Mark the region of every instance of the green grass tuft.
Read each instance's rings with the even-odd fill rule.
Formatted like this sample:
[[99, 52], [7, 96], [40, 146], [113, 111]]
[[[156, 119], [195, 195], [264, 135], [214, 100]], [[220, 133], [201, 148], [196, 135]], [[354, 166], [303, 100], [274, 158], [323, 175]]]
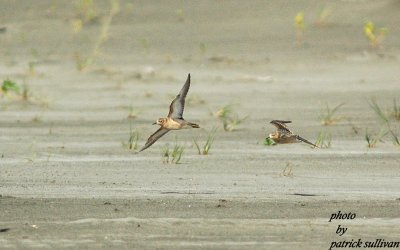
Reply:
[[238, 125], [239, 125], [245, 121], [248, 117], [249, 116], [246, 116], [242, 118], [240, 118], [236, 112], [235, 114], [231, 105], [226, 105], [218, 110], [218, 111], [213, 114], [222, 121], [224, 130], [228, 132], [234, 131]]
[[268, 137], [267, 137], [264, 142], [264, 145], [269, 146], [277, 145], [277, 144], [272, 138]]
[[174, 145], [173, 149], [170, 149], [168, 144], [162, 148], [162, 153], [163, 163], [174, 164], [179, 164], [182, 157], [184, 151], [184, 147], [176, 144]]
[[318, 146], [320, 148], [330, 148], [331, 146], [332, 137], [331, 134], [324, 132], [320, 132], [315, 143], [314, 144]]
[[194, 143], [198, 151], [198, 154], [201, 155], [208, 155], [215, 138], [215, 133], [216, 135], [217, 128], [214, 128], [208, 133], [207, 138], [207, 139], [203, 147], [201, 148], [197, 142], [197, 140], [193, 140]]
[[2, 93], [6, 94], [12, 92], [13, 92], [18, 95], [20, 94], [21, 90], [17, 83], [11, 80], [8, 79], [3, 81], [1, 88]]

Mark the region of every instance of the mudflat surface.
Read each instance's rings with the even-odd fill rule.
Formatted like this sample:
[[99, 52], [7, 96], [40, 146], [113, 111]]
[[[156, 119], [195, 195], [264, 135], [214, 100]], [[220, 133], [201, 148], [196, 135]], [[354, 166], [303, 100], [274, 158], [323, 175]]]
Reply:
[[[27, 102], [16, 95], [0, 95], [0, 245], [5, 248], [125, 248], [288, 249], [328, 249], [333, 242], [357, 240], [368, 241], [400, 241], [400, 147], [393, 144], [393, 136], [387, 134], [371, 149], [365, 140], [366, 131], [372, 136], [388, 129], [367, 103], [374, 99], [388, 116], [391, 130], [400, 136], [399, 121], [393, 118], [393, 99], [400, 105], [400, 52], [399, 1], [252, 1], [244, 5], [241, 1], [218, 2], [211, 1], [191, 2], [140, 2], [120, 1], [120, 11], [113, 17], [105, 40], [99, 43], [92, 64], [82, 71], [77, 70], [78, 59], [92, 54], [110, 9], [108, 1], [95, 1], [97, 20], [84, 24], [81, 30], [76, 30], [77, 8], [67, 1], [1, 1], [0, 9], [0, 44], [0, 80], [10, 79], [29, 89]], [[201, 128], [170, 132], [145, 151], [138, 154], [127, 147], [131, 129], [139, 132], [138, 147], [142, 146], [156, 127], [150, 124], [168, 113], [168, 106], [183, 84], [189, 71], [192, 76], [192, 85], [187, 98], [184, 118], [200, 124]], [[321, 131], [332, 136], [330, 148], [314, 149], [302, 143], [264, 147], [263, 140], [274, 128], [268, 122], [274, 119], [292, 120], [291, 129], [314, 143]], [[388, 33], [380, 48], [372, 48], [362, 33], [365, 20], [372, 20], [377, 27], [387, 27]], [[240, 118], [248, 116], [233, 132], [223, 131], [222, 122], [212, 114], [228, 104]], [[184, 151], [180, 164], [163, 163], [162, 147], [184, 146]], [[306, 28], [301, 45], [296, 42], [294, 16], [304, 10]], [[203, 145], [213, 127], [217, 129], [209, 155], [198, 155], [193, 139]], [[320, 124], [326, 105], [332, 108], [342, 103], [334, 124], [327, 126]], [[324, 7], [332, 12], [323, 27], [313, 26]], [[332, 214], [340, 212], [357, 214], [353, 220], [329, 220]], [[335, 233], [339, 225], [348, 229], [342, 237]]]

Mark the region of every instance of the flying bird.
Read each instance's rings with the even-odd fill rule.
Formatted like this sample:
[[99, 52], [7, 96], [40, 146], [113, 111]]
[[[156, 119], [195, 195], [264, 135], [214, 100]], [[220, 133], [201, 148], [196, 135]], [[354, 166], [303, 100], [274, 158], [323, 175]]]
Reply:
[[147, 142], [139, 152], [143, 151], [152, 145], [160, 138], [171, 130], [178, 130], [188, 128], [199, 128], [200, 125], [186, 121], [183, 117], [183, 113], [185, 104], [185, 99], [190, 87], [190, 75], [189, 73], [187, 79], [180, 92], [170, 104], [169, 112], [167, 118], [160, 118], [152, 125], [160, 125], [160, 128], [148, 138]]
[[287, 126], [286, 124], [292, 122], [290, 121], [276, 120], [272, 120], [270, 123], [274, 125], [277, 129], [274, 133], [269, 134], [269, 138], [270, 138], [274, 141], [279, 144], [300, 142], [301, 141], [318, 148], [318, 146], [301, 137], [298, 135], [293, 134]]

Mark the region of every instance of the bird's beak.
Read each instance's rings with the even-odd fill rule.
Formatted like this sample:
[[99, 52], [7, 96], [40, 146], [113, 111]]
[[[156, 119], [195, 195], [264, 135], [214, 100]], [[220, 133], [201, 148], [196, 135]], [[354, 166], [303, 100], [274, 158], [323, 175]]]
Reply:
[[158, 123], [155, 122], [151, 125], [156, 125]]

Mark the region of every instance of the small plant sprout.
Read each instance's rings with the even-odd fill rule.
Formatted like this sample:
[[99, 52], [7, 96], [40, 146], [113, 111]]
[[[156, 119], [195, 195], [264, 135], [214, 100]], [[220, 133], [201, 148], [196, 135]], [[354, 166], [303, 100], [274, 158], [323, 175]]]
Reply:
[[279, 175], [279, 176], [284, 177], [293, 177], [293, 171], [291, 165], [290, 167], [290, 163], [287, 163], [285, 168], [283, 170]]
[[326, 104], [326, 108], [321, 111], [320, 116], [321, 123], [326, 126], [329, 125], [331, 125], [341, 120], [343, 118], [336, 116], [336, 113], [339, 109], [341, 107], [345, 104], [343, 103], [342, 103], [332, 108], [330, 108], [328, 104]]
[[[75, 54], [75, 56], [76, 66], [79, 71], [83, 71], [86, 68], [94, 63], [95, 59], [99, 56], [100, 52], [101, 45], [107, 40], [108, 36], [108, 32], [113, 18], [119, 11], [119, 1], [117, 0], [110, 0], [110, 2], [111, 8], [109, 13], [105, 18], [102, 25], [101, 30], [97, 39], [91, 52], [87, 57], [82, 57], [79, 53]], [[85, 2], [87, 2], [85, 1], [92, 2], [92, 0], [91, 0], [81, 0]]]
[[150, 49], [150, 44], [148, 39], [143, 37], [143, 38], [140, 39], [139, 42], [142, 49], [147, 53], [149, 53]]
[[203, 147], [201, 148], [198, 143], [197, 140], [194, 139], [193, 141], [198, 151], [198, 154], [201, 155], [208, 155], [215, 138], [215, 133], [216, 135], [217, 128], [214, 128], [208, 133], [207, 138], [207, 139]]
[[134, 150], [138, 149], [138, 142], [140, 137], [138, 132], [137, 129], [133, 130], [132, 126], [132, 122], [130, 122], [129, 127], [129, 137], [127, 141], [122, 141], [122, 147], [126, 149], [126, 148], [130, 150]]
[[315, 26], [320, 27], [325, 27], [327, 24], [328, 23], [327, 20], [331, 15], [331, 9], [327, 7], [324, 7], [321, 11], [318, 18], [315, 22]]
[[179, 164], [182, 157], [182, 155], [184, 151], [184, 147], [179, 145], [175, 144], [172, 150], [170, 149], [168, 144], [162, 148], [162, 153], [163, 163], [174, 164]]
[[[384, 122], [387, 127], [388, 131], [391, 135], [393, 139], [394, 144], [396, 145], [400, 145], [400, 143], [398, 135], [392, 130], [389, 119], [389, 115], [385, 114], [385, 113], [376, 102], [374, 99], [373, 100], [372, 98], [370, 102], [368, 102], [370, 106], [375, 112], [380, 119]], [[394, 100], [395, 109], [394, 107], [394, 111], [395, 113], [397, 109], [396, 105], [397, 105], [395, 101]]]
[[207, 48], [205, 43], [201, 42], [200, 44], [199, 42], [199, 49], [202, 55], [204, 55], [206, 53], [207, 49]]
[[185, 18], [184, 15], [184, 11], [181, 9], [177, 9], [176, 11], [176, 15], [178, 19], [179, 22], [184, 22]]
[[19, 86], [16, 82], [7, 79], [3, 81], [0, 91], [0, 94], [6, 95], [6, 96], [10, 94], [10, 93], [14, 93], [16, 95], [20, 95], [21, 90]]
[[96, 21], [99, 17], [95, 8], [94, 4], [94, 0], [77, 0], [75, 4], [75, 8], [76, 16], [81, 22], [86, 23], [91, 23]]
[[228, 105], [221, 108], [216, 112], [215, 111], [214, 116], [218, 118], [222, 121], [224, 130], [230, 132], [235, 130], [237, 126], [241, 124], [242, 122], [248, 118], [248, 116], [246, 116], [242, 118], [239, 117], [237, 113], [234, 113], [231, 105]]
[[131, 105], [130, 105], [128, 109], [128, 114], [127, 118], [130, 119], [134, 119], [136, 118], [138, 114], [138, 110], [136, 109]]
[[305, 12], [301, 11], [296, 14], [294, 21], [295, 21], [296, 33], [296, 41], [299, 46], [303, 43], [303, 39], [305, 30], [304, 13]]
[[129, 150], [136, 150], [138, 148], [139, 132], [136, 130], [133, 131], [132, 128], [131, 122], [130, 124], [130, 136], [128, 142], [128, 146]]
[[385, 38], [387, 34], [388, 30], [387, 28], [383, 27], [376, 31], [374, 23], [370, 21], [367, 21], [364, 25], [364, 34], [368, 40], [370, 44], [371, 47], [376, 49], [380, 47], [382, 42]]
[[369, 105], [380, 119], [385, 123], [387, 123], [389, 122], [389, 118], [388, 117], [383, 111], [374, 99], [371, 99], [368, 103]]
[[277, 145], [277, 144], [272, 138], [268, 137], [267, 137], [264, 142], [264, 145], [269, 146]]
[[400, 146], [400, 139], [398, 135], [396, 134], [397, 133], [391, 132], [393, 144], [397, 146]]
[[83, 21], [80, 19], [74, 19], [76, 20], [72, 20], [71, 23], [72, 30], [74, 34], [76, 34], [80, 32], [82, 30], [83, 26]]
[[365, 139], [367, 143], [368, 148], [375, 148], [378, 142], [382, 141], [382, 139], [388, 132], [382, 129], [380, 131], [378, 134], [373, 135], [368, 132], [368, 129], [366, 130]]
[[393, 99], [393, 109], [390, 115], [390, 116], [394, 118], [395, 120], [400, 121], [400, 106], [397, 105], [396, 99]]
[[319, 148], [330, 148], [331, 146], [331, 142], [332, 138], [331, 134], [329, 134], [325, 132], [320, 132], [315, 143]]
[[227, 105], [221, 108], [217, 111], [214, 114], [215, 117], [222, 119], [224, 119], [228, 117], [232, 111], [232, 109], [231, 105]]
[[397, 105], [396, 99], [393, 99], [393, 109], [389, 112], [384, 112], [377, 103], [374, 99], [370, 99], [372, 100], [368, 101], [369, 106], [372, 108], [377, 115], [383, 122], [387, 124], [390, 122], [390, 118], [394, 118], [395, 120], [400, 121], [400, 106]]

